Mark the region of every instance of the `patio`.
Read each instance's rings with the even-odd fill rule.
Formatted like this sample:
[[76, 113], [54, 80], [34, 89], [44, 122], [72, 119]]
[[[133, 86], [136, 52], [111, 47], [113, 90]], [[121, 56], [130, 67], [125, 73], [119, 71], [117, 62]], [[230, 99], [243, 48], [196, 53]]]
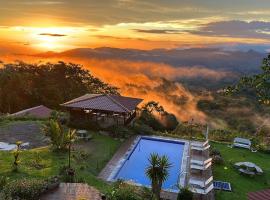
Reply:
[[61, 183], [59, 187], [54, 191], [44, 195], [41, 198], [41, 200], [75, 200], [79, 199], [84, 200], [102, 200], [102, 198], [100, 192], [96, 189], [86, 184], [78, 183]]

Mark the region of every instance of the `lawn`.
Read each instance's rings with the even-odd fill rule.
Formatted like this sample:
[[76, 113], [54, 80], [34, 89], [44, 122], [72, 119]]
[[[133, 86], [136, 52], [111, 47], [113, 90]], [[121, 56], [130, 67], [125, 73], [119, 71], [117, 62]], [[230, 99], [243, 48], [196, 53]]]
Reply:
[[[250, 151], [245, 149], [235, 148], [228, 148], [226, 144], [211, 143], [212, 147], [220, 151], [225, 162], [224, 165], [215, 165], [213, 168], [214, 180], [219, 180], [223, 181], [230, 182], [232, 187], [233, 192], [216, 191], [216, 200], [222, 200], [233, 199], [242, 200], [247, 199], [247, 193], [250, 192], [265, 189], [270, 187], [270, 155], [258, 152], [254, 153]], [[239, 174], [233, 166], [234, 162], [240, 162], [242, 161], [249, 161], [255, 163], [263, 169], [264, 173], [263, 175], [254, 177], [250, 177]]]
[[[76, 174], [78, 179], [91, 185], [105, 192], [107, 184], [100, 180], [96, 178], [97, 175], [110, 159], [118, 148], [120, 146], [121, 142], [110, 137], [97, 134], [94, 134], [92, 141], [76, 143], [73, 150], [72, 155], [72, 165], [76, 170]], [[12, 167], [13, 157], [11, 152], [6, 152], [0, 151], [0, 176], [6, 176], [10, 179], [16, 179], [24, 177], [29, 178], [48, 178], [46, 177], [57, 175], [61, 166], [67, 165], [68, 159], [68, 154], [61, 152], [52, 152], [49, 147], [43, 147], [30, 150], [26, 150], [21, 153], [21, 163], [19, 168], [19, 172], [12, 172]], [[34, 163], [38, 158], [42, 159], [39, 161], [45, 166], [41, 169], [37, 169]]]

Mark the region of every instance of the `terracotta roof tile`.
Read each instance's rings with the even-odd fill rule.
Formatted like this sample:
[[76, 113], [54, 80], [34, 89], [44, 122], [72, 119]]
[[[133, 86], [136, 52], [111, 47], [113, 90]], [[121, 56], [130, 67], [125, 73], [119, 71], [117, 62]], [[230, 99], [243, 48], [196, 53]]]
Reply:
[[9, 116], [27, 116], [25, 115], [41, 118], [46, 118], [50, 117], [52, 110], [46, 107], [46, 106], [41, 105], [39, 106], [38, 106], [26, 109], [12, 114]]
[[72, 108], [79, 108], [97, 110], [109, 111], [113, 112], [124, 113], [129, 112], [135, 109], [138, 104], [142, 102], [142, 99], [121, 96], [117, 95], [103, 94], [87, 94], [83, 96], [72, 100], [63, 104], [62, 105], [62, 106]]
[[270, 200], [270, 189], [265, 189], [267, 190], [256, 191], [258, 192], [252, 192], [248, 193], [248, 200]]

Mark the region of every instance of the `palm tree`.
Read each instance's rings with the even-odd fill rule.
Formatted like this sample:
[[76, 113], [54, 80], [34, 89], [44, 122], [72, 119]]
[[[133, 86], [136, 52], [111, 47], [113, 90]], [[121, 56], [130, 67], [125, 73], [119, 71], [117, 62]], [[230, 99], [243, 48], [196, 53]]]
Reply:
[[155, 196], [156, 199], [159, 200], [160, 198], [160, 194], [162, 186], [162, 185], [167, 179], [169, 175], [169, 173], [168, 171], [171, 166], [171, 163], [169, 163], [169, 160], [167, 156], [160, 156], [156, 153], [152, 153], [148, 159], [149, 161], [149, 165], [146, 169], [146, 173], [147, 177], [151, 180], [152, 191]]
[[56, 120], [50, 120], [48, 124], [47, 124], [43, 127], [43, 131], [47, 137], [49, 137], [51, 141], [52, 146], [57, 150], [67, 150], [69, 147], [71, 142], [74, 140], [75, 136], [75, 130], [67, 130]]

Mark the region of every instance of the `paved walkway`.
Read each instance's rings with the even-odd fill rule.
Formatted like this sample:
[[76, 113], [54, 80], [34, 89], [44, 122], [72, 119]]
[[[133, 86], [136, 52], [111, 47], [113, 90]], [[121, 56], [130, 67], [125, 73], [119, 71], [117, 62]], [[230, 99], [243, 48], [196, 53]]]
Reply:
[[86, 184], [78, 183], [61, 183], [59, 187], [55, 190], [42, 196], [41, 199], [42, 200], [102, 200], [101, 197], [100, 192], [96, 189]]
[[112, 172], [116, 167], [119, 161], [125, 154], [130, 147], [131, 145], [134, 141], [136, 137], [137, 136], [134, 136], [130, 138], [123, 143], [118, 150], [114, 155], [110, 161], [109, 161], [105, 167], [100, 173], [98, 176], [101, 179], [105, 181], [108, 179]]

